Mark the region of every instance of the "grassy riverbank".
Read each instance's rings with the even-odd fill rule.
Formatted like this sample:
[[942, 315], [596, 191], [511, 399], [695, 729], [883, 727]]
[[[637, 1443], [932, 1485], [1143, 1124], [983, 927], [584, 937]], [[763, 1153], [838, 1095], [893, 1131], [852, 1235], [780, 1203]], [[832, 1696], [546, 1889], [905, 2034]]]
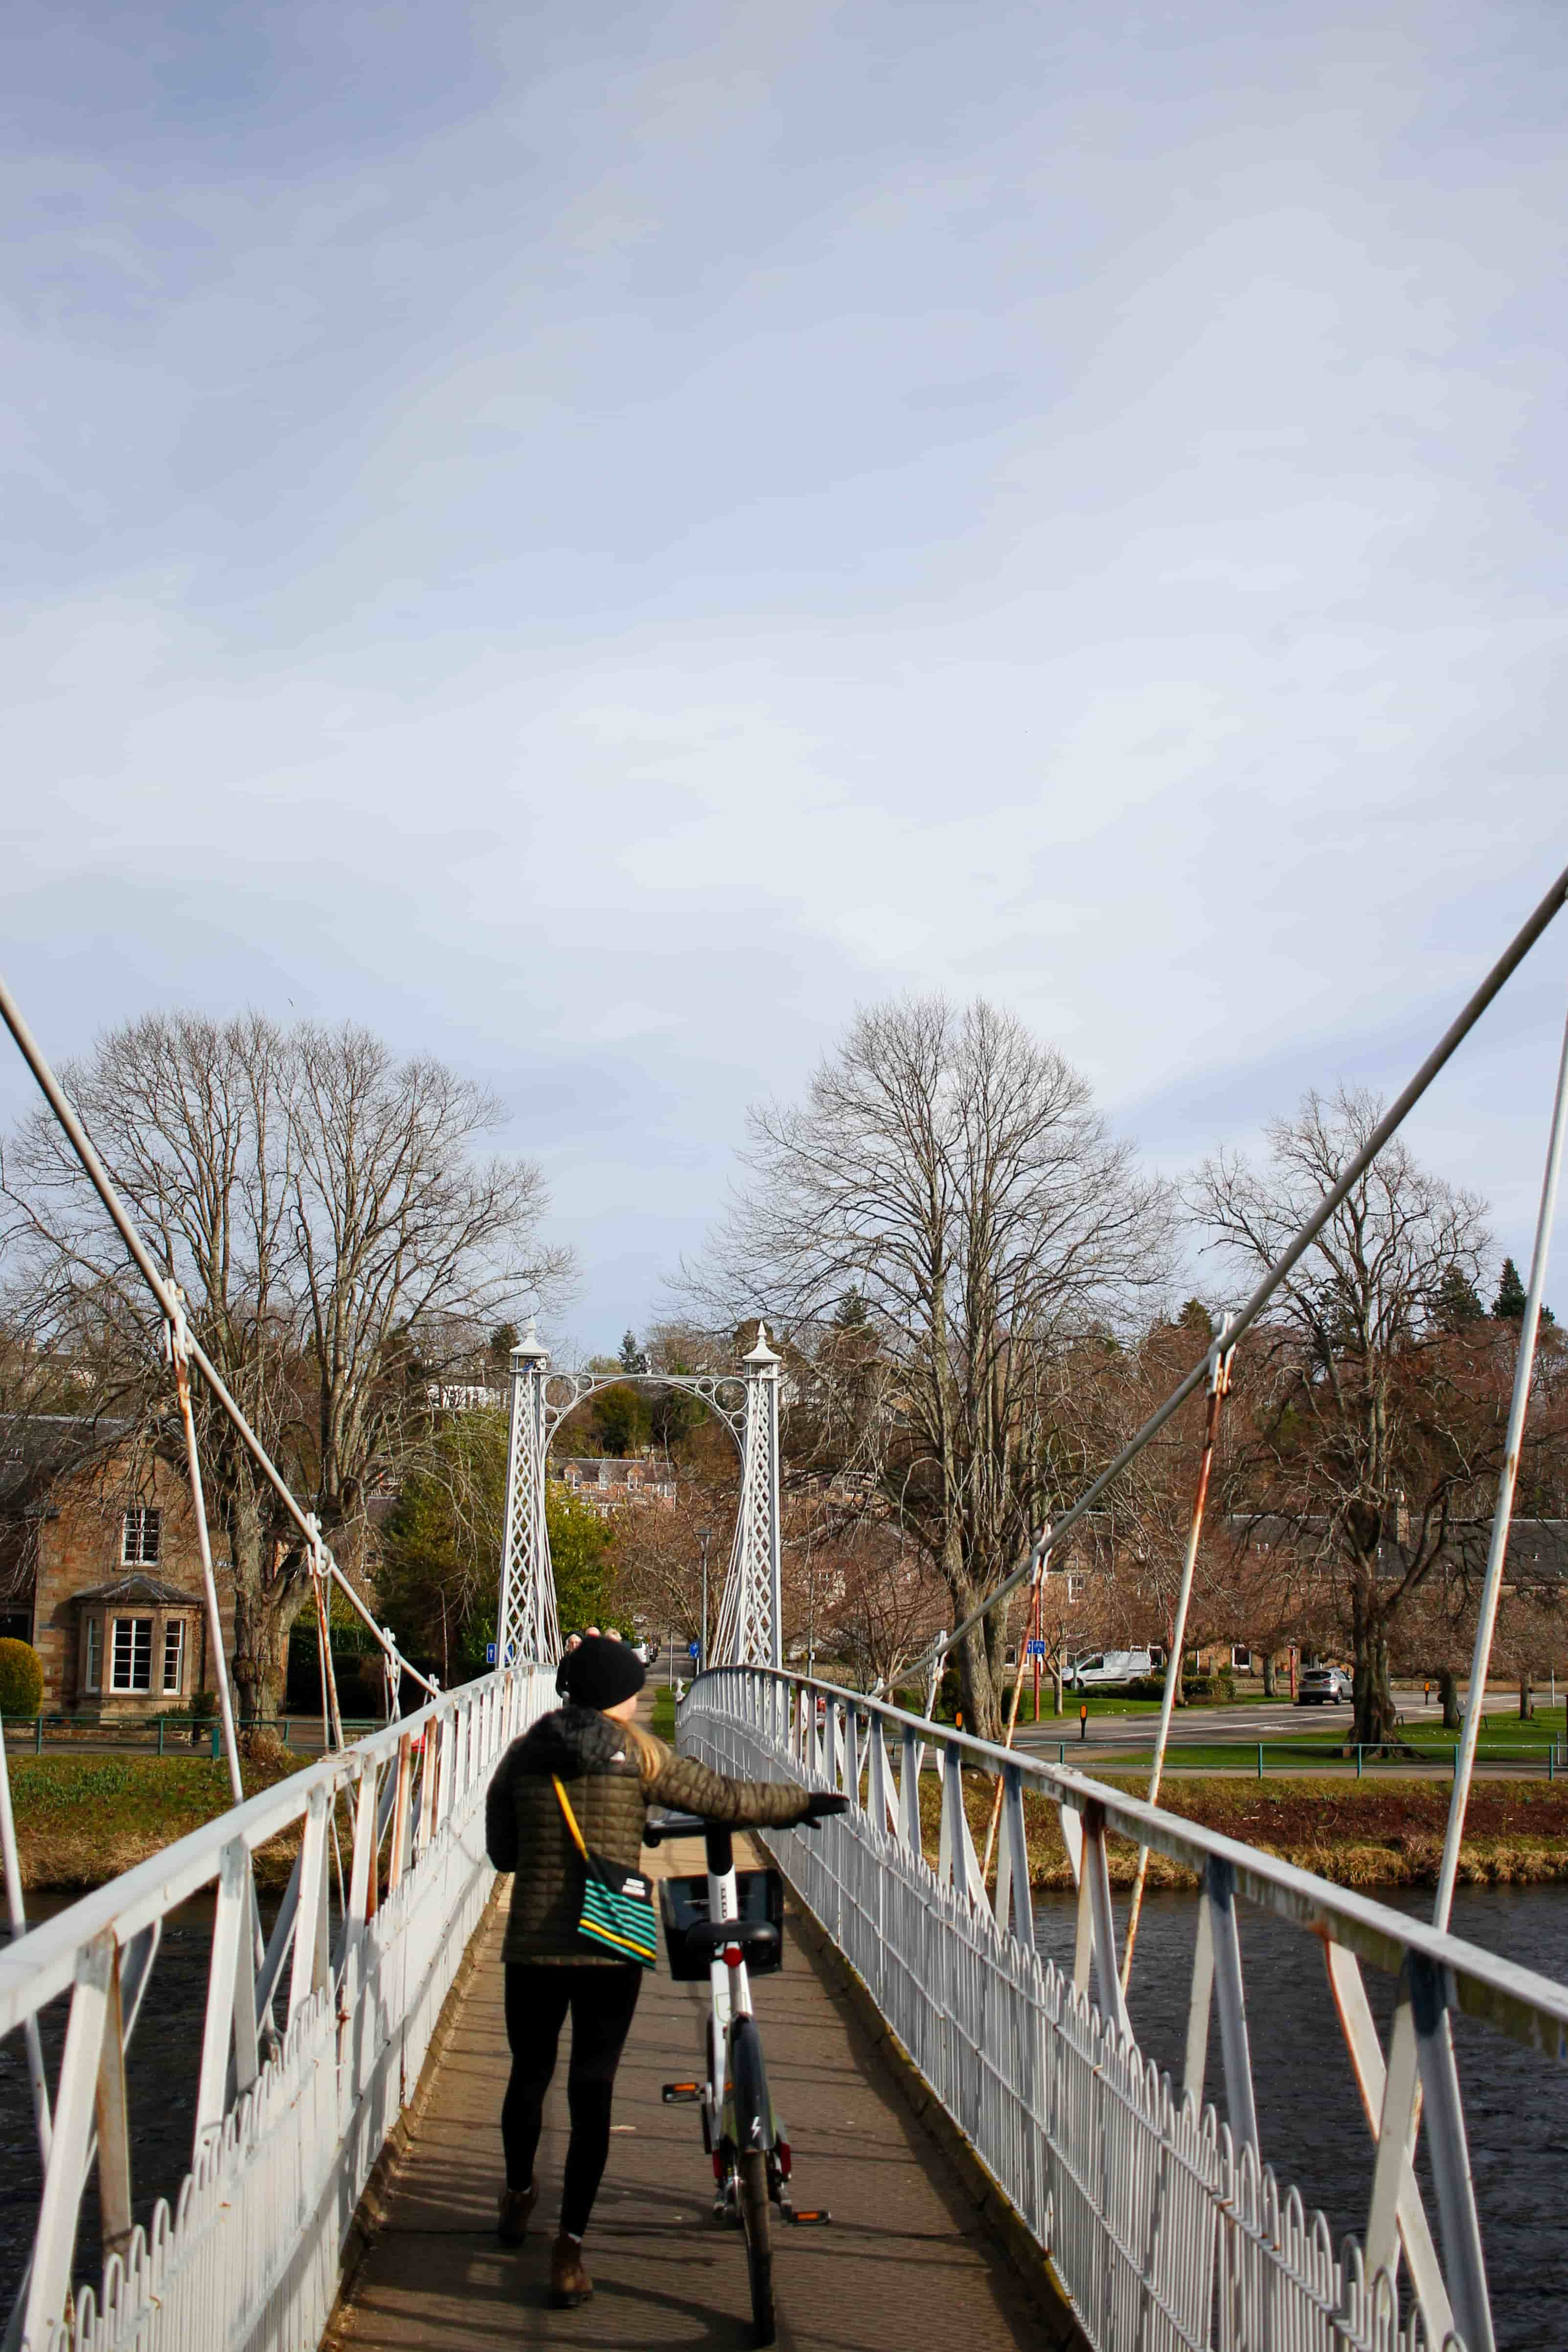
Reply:
[[[84, 1892], [134, 1866], [227, 1810], [231, 1801], [226, 1766], [205, 1759], [141, 1757], [87, 1758], [47, 1756], [10, 1759], [9, 1769], [24, 1888]], [[247, 1797], [269, 1788], [310, 1760], [279, 1754], [246, 1759], [242, 1773]], [[262, 1885], [286, 1883], [299, 1838], [293, 1832], [258, 1851], [258, 1873]]]
[[[1390, 1776], [1376, 1781], [1304, 1777], [1274, 1785], [1233, 1778], [1167, 1781], [1162, 1801], [1166, 1809], [1342, 1885], [1364, 1888], [1436, 1884], [1447, 1818], [1447, 1783]], [[1531, 1780], [1478, 1782], [1471, 1790], [1460, 1869], [1461, 1881], [1480, 1885], [1517, 1885], [1568, 1880], [1568, 1786]], [[1052, 1803], [1026, 1791], [1025, 1804], [1032, 1883], [1040, 1888], [1070, 1886], [1071, 1877]], [[966, 1781], [965, 1803], [977, 1849], [983, 1853], [994, 1784]], [[1136, 1845], [1113, 1837], [1109, 1849], [1112, 1884], [1130, 1885], [1136, 1867]], [[1196, 1878], [1159, 1854], [1151, 1854], [1148, 1878], [1154, 1886], [1194, 1886]], [[935, 1853], [941, 1795], [933, 1775], [921, 1786], [928, 1852]], [[1147, 1791], [1146, 1776], [1106, 1775], [1110, 1783], [1140, 1796]]]

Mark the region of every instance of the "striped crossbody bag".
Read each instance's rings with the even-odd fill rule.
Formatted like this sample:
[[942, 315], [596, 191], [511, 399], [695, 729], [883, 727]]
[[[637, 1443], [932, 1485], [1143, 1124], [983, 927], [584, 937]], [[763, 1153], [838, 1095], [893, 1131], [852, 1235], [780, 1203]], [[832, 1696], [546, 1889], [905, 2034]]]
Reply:
[[580, 1935], [601, 1949], [651, 1969], [657, 1964], [658, 1935], [652, 1893], [648, 1879], [636, 1872], [624, 1869], [588, 1850], [560, 1778], [552, 1776], [552, 1782], [566, 1824], [583, 1859], [585, 1874], [584, 1900], [577, 1928]]

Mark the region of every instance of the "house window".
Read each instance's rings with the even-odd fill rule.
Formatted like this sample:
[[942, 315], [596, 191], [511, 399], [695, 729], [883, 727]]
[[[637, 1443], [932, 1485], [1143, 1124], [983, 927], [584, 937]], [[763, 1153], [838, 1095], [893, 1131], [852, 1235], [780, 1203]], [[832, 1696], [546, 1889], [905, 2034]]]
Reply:
[[129, 1565], [157, 1565], [160, 1556], [161, 1530], [161, 1512], [158, 1508], [139, 1507], [125, 1510], [123, 1516], [121, 1563]]
[[167, 1621], [164, 1630], [163, 1670], [163, 1689], [165, 1694], [179, 1694], [183, 1691], [185, 1620], [177, 1618]]
[[1248, 1645], [1232, 1644], [1232, 1664], [1237, 1671], [1250, 1672], [1252, 1654]]
[[1087, 1571], [1069, 1571], [1067, 1578], [1067, 1596], [1069, 1603], [1077, 1602], [1083, 1598], [1087, 1580]]
[[116, 1692], [147, 1692], [151, 1691], [153, 1620], [149, 1617], [121, 1617], [112, 1620], [110, 1688]]
[[85, 1688], [90, 1692], [98, 1692], [101, 1686], [102, 1620], [95, 1616], [89, 1616], [85, 1623]]

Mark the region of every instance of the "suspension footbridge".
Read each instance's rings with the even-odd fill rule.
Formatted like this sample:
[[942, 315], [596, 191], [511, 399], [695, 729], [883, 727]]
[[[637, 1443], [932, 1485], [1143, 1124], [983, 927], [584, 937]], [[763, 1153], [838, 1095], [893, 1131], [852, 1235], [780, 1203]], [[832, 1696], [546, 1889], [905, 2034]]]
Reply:
[[[850, 1801], [816, 1836], [768, 1833], [792, 1893], [802, 1969], [781, 1982], [783, 2067], [799, 2074], [796, 2133], [822, 2126], [822, 2162], [843, 2164], [842, 2220], [780, 2284], [785, 2331], [800, 2343], [901, 2345], [940, 2317], [980, 2346], [1058, 2341], [1125, 2352], [1491, 2352], [1498, 2342], [1454, 2027], [1466, 2019], [1559, 2066], [1568, 2060], [1568, 1985], [1497, 1957], [1449, 1931], [1479, 1709], [1461, 1741], [1436, 1913], [1425, 1922], [1183, 1819], [1157, 1802], [1170, 1686], [1147, 1798], [786, 1669], [779, 1591], [779, 1360], [763, 1335], [740, 1367], [691, 1381], [736, 1440], [742, 1486], [714, 1658], [681, 1709], [680, 1744], [728, 1772], [796, 1777]], [[5, 2341], [24, 2352], [286, 2352], [320, 2346], [552, 2340], [545, 2315], [473, 2236], [489, 2182], [501, 2078], [482, 1797], [505, 1745], [552, 1704], [559, 1637], [543, 1495], [553, 1427], [586, 1390], [531, 1336], [515, 1351], [496, 1672], [448, 1693], [416, 1674], [425, 1704], [248, 1800], [224, 1679], [224, 1740], [235, 1803], [220, 1819], [14, 1939], [0, 1958], [0, 2031], [25, 2056], [42, 2183]], [[1308, 2096], [1348, 2101], [1363, 2118], [1373, 2163], [1362, 2228], [1338, 2238], [1296, 2190], [1290, 2142], [1262, 2141], [1246, 1960], [1251, 1920], [1267, 1916], [1321, 1954], [1341, 2040], [1310, 2053]], [[632, 2074], [618, 2116], [636, 2140], [607, 2227], [626, 2256], [579, 2341], [743, 2342], [738, 2306], [699, 2277], [679, 2167]], [[342, 1591], [385, 1651], [392, 1707], [413, 1670], [374, 1621], [187, 1327], [184, 1302], [139, 1234], [13, 998], [0, 986], [0, 1011], [163, 1318], [181, 1412], [214, 1653], [224, 1654], [190, 1384], [204, 1385], [295, 1523], [319, 1591]], [[139, 2131], [126, 2063], [171, 1916], [204, 1889], [215, 1900], [189, 2168], [176, 2195], [145, 2210], [134, 2193]], [[1314, 1213], [1149, 1422], [988, 1597], [1048, 1573], [1051, 1552], [1191, 1394], [1223, 1398], [1230, 1350], [1568, 899], [1568, 875], [1556, 881]], [[1142, 2049], [1131, 1927], [1120, 1943], [1107, 1853], [1113, 1837], [1174, 1862], [1195, 1879], [1183, 2062], [1164, 2071]], [[1470, 1685], [1485, 1688], [1568, 1111], [1565, 1034]], [[1076, 1881], [1070, 1954], [1042, 1949], [1030, 1897], [1026, 1795], [1052, 1807]], [[286, 1895], [271, 1914], [258, 1894], [256, 1854], [281, 1834], [298, 1849]], [[977, 1773], [996, 1790], [995, 1874], [976, 1853], [964, 1793]], [[1200, 1465], [1171, 1654], [1179, 1662], [1205, 1487]], [[84, 2201], [96, 2193], [104, 2262], [89, 2278], [76, 2261]], [[12, 1928], [24, 1927], [8, 1793], [0, 1781]], [[1021, 2265], [1018, 2284], [975, 2235], [974, 2199]], [[68, 2005], [62, 2048], [51, 2071], [39, 2022], [54, 2002]], [[664, 1988], [658, 2030], [685, 2035], [678, 1987]], [[1368, 1973], [1393, 1987], [1391, 2023], [1380, 2033]], [[935, 2137], [910, 2130], [908, 2092]], [[921, 1785], [941, 1791], [930, 1831]]]

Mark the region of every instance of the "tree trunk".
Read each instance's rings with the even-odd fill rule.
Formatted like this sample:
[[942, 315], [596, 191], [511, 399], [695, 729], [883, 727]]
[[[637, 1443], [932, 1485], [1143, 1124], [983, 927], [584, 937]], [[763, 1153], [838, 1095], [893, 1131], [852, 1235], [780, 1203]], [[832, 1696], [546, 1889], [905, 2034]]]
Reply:
[[1380, 1616], [1366, 1618], [1357, 1628], [1353, 1661], [1354, 1681], [1353, 1741], [1361, 1745], [1379, 1745], [1389, 1741], [1395, 1736], [1394, 1708], [1391, 1690], [1386, 1628]]
[[[998, 1677], [994, 1675], [984, 1622], [963, 1636], [957, 1657], [963, 1697], [964, 1728], [978, 1738], [995, 1742], [1002, 1738], [1003, 1716]], [[973, 1599], [963, 1604], [965, 1614], [973, 1604]]]
[[1266, 1649], [1263, 1654], [1263, 1696], [1270, 1701], [1277, 1696], [1276, 1681], [1276, 1660], [1272, 1649]]
[[274, 1547], [264, 1527], [253, 1490], [234, 1495], [226, 1512], [235, 1580], [234, 1643], [229, 1664], [240, 1717], [268, 1721], [280, 1714], [285, 1685], [288, 1633], [308, 1591], [308, 1571], [298, 1558], [267, 1576], [265, 1562]]
[[1442, 1727], [1446, 1730], [1457, 1733], [1462, 1731], [1462, 1721], [1458, 1707], [1457, 1675], [1451, 1667], [1439, 1668], [1437, 1675], [1442, 1710]]
[[1520, 1674], [1519, 1715], [1521, 1721], [1529, 1720], [1531, 1713], [1531, 1685], [1530, 1673], [1527, 1668], [1521, 1668]]

